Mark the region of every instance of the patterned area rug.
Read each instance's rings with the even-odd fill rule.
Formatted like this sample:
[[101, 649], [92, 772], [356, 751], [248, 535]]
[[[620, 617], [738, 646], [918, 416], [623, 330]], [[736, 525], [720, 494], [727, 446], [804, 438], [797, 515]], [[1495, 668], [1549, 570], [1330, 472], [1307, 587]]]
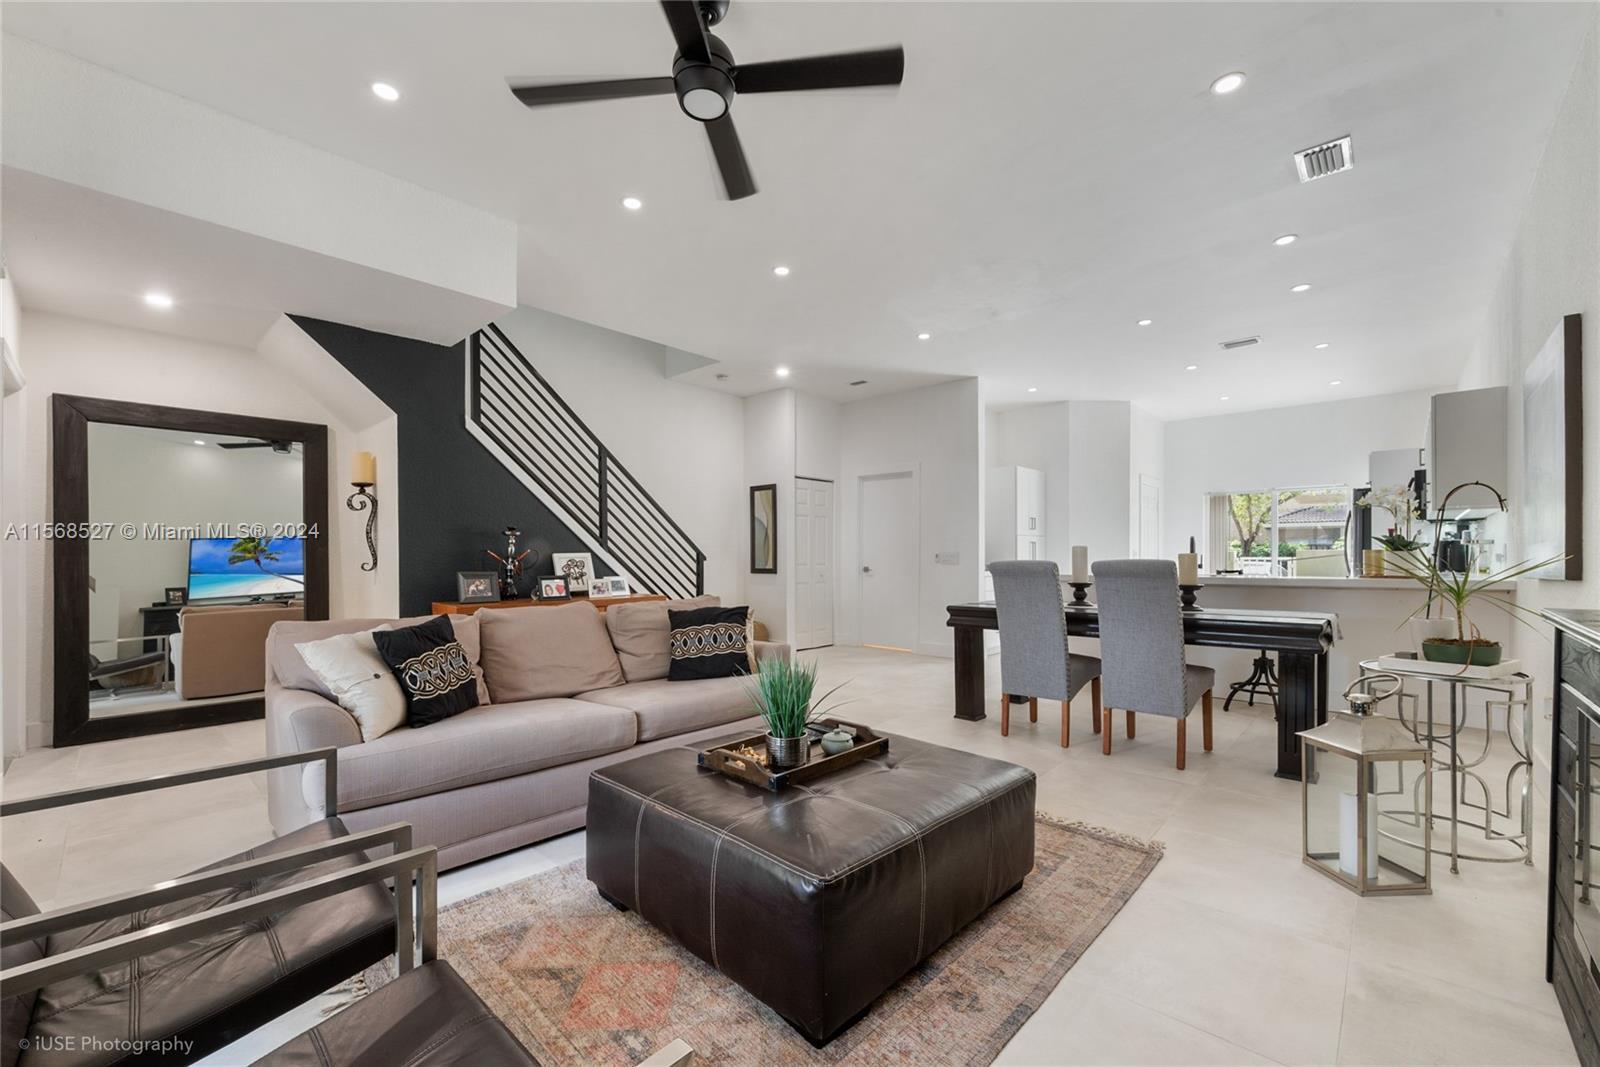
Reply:
[[[919, 1066], [989, 1064], [1143, 882], [1161, 856], [1161, 845], [1039, 816], [1036, 837], [1036, 866], [1020, 890], [993, 906], [879, 999], [864, 1018], [822, 1050], [816, 1050], [773, 1011], [632, 913], [619, 912], [599, 898], [579, 862], [471, 898], [441, 911], [440, 951], [545, 1067], [560, 1065], [633, 1065], [679, 1037], [695, 1048], [698, 1063], [785, 1065], [905, 1063]], [[388, 977], [380, 971], [368, 975], [374, 986]]]

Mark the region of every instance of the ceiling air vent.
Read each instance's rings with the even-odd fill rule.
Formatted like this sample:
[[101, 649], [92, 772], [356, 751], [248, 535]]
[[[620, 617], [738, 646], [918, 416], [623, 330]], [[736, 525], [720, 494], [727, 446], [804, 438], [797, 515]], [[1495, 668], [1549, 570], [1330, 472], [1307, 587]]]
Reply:
[[1226, 351], [1230, 351], [1256, 345], [1260, 343], [1259, 335], [1219, 343], [1219, 347]]
[[855, 380], [848, 383], [851, 387], [858, 387], [867, 384], [867, 380], [862, 379], [860, 380]]
[[1294, 160], [1300, 182], [1304, 183], [1351, 169], [1353, 165], [1352, 137], [1348, 136], [1294, 153]]

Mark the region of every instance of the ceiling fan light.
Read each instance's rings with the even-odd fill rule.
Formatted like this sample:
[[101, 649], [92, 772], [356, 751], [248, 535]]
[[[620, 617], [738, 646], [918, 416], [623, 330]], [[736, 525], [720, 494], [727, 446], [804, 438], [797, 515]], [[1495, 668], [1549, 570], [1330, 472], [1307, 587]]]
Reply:
[[723, 116], [728, 111], [728, 104], [721, 94], [709, 88], [692, 88], [684, 93], [681, 99], [682, 109], [692, 117], [702, 121], [712, 121]]

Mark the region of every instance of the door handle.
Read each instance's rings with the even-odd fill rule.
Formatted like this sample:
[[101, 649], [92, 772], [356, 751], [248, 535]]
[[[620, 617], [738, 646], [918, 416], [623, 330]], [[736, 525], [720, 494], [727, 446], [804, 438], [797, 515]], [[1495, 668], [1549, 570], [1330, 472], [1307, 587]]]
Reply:
[[863, 574], [870, 574], [871, 570], [870, 566], [863, 565], [861, 569]]

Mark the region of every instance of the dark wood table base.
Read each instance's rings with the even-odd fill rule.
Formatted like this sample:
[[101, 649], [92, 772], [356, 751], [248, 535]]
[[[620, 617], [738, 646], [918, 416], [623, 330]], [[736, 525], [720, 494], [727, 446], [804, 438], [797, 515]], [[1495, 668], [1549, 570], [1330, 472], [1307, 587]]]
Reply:
[[[1272, 651], [1278, 655], [1277, 777], [1299, 781], [1302, 772], [1298, 733], [1325, 722], [1328, 704], [1328, 651], [1333, 641], [1332, 620], [1312, 614], [1203, 608], [1183, 613], [1186, 645]], [[955, 718], [971, 721], [986, 719], [984, 630], [998, 630], [996, 607], [990, 602], [950, 605], [947, 623], [954, 631]], [[1070, 605], [1065, 610], [1068, 633], [1073, 636], [1098, 637], [1098, 616], [1094, 604]]]

